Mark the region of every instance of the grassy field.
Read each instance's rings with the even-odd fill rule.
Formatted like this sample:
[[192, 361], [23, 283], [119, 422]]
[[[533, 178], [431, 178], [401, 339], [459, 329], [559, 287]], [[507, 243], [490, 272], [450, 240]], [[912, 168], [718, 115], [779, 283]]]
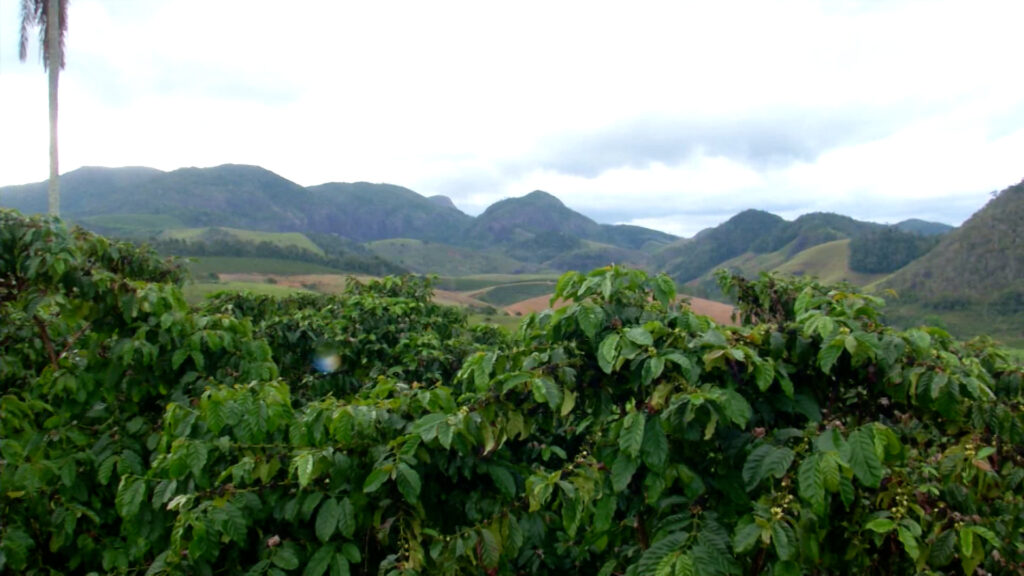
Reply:
[[986, 334], [1005, 346], [1017, 350], [1024, 350], [1024, 333], [1020, 328], [1020, 322], [1018, 318], [997, 313], [980, 304], [973, 305], [961, 310], [952, 310], [936, 311], [925, 307], [917, 303], [903, 302], [897, 299], [887, 298], [887, 305], [883, 310], [888, 321], [900, 328], [906, 328], [924, 325], [935, 326], [948, 331], [957, 338], [966, 339], [979, 334]]
[[203, 256], [205, 257], [191, 257], [190, 269], [194, 277], [198, 280], [206, 279], [211, 274], [226, 274], [247, 273], [293, 275], [304, 274], [342, 274], [338, 270], [317, 264], [291, 260], [269, 258], [225, 257]]
[[76, 222], [83, 226], [112, 236], [138, 238], [154, 236], [168, 229], [180, 228], [185, 225], [176, 217], [169, 215], [145, 214], [109, 214], [92, 216], [81, 218]]
[[296, 232], [282, 233], [277, 233], [219, 227], [220, 228], [186, 228], [167, 230], [162, 234], [161, 238], [187, 240], [198, 240], [216, 232], [226, 233], [241, 241], [254, 243], [267, 242], [284, 247], [294, 247], [309, 251], [324, 256], [323, 250], [304, 235]]
[[550, 295], [554, 291], [555, 283], [550, 281], [542, 282], [526, 282], [498, 285], [479, 293], [475, 294], [478, 299], [496, 306], [506, 306], [542, 295]]
[[809, 275], [817, 277], [822, 283], [831, 284], [845, 281], [858, 286], [865, 286], [884, 278], [886, 274], [862, 274], [849, 269], [849, 239], [844, 239], [817, 245], [799, 253], [787, 262], [774, 268], [778, 272], [795, 275]]
[[[747, 253], [724, 262], [718, 267], [737, 271], [744, 276], [753, 278], [763, 271], [768, 271], [797, 276], [802, 275], [815, 277], [824, 284], [833, 284], [843, 281], [870, 290], [870, 286], [886, 278], [887, 274], [861, 274], [849, 269], [849, 239], [843, 239], [814, 246], [798, 253], [791, 258], [787, 259], [788, 246], [776, 252], [760, 254]], [[687, 286], [698, 289], [695, 293], [721, 298], [712, 271], [688, 283]]]
[[548, 282], [553, 283], [557, 281], [559, 274], [553, 273], [536, 273], [532, 274], [480, 274], [456, 277], [442, 277], [438, 278], [437, 288], [453, 291], [477, 291], [492, 287], [522, 283]]
[[192, 304], [197, 304], [211, 294], [223, 291], [237, 292], [248, 291], [253, 293], [274, 296], [286, 296], [298, 293], [304, 293], [309, 291], [295, 287], [256, 282], [219, 282], [215, 283], [202, 282], [186, 285], [184, 289], [184, 295], [187, 301]]
[[371, 251], [381, 257], [418, 273], [448, 276], [460, 276], [481, 271], [512, 274], [519, 272], [530, 272], [528, 265], [500, 254], [411, 239], [391, 239], [372, 242], [365, 244]]
[[470, 325], [495, 325], [510, 331], [516, 330], [524, 318], [508, 315], [493, 315], [469, 314], [468, 319]]

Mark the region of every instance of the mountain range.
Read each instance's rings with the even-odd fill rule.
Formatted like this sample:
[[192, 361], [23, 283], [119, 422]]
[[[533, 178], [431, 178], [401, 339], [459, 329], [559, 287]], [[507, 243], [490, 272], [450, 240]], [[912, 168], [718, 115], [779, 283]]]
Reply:
[[[601, 224], [564, 205], [558, 198], [541, 190], [497, 202], [475, 217], [465, 214], [444, 196], [426, 197], [406, 188], [389, 184], [331, 183], [306, 188], [257, 166], [225, 165], [212, 168], [187, 168], [166, 172], [150, 168], [82, 168], [61, 176], [63, 217], [91, 229], [112, 236], [162, 239], [182, 243], [188, 239], [244, 238], [238, 230], [304, 234], [334, 262], [363, 262], [357, 266], [447, 275], [557, 271], [592, 268], [615, 262], [668, 273], [690, 293], [715, 296], [711, 273], [722, 266], [747, 275], [766, 270], [817, 275], [828, 281], [844, 281], [897, 292], [908, 322], [937, 313], [971, 319], [970, 311], [999, 309], [1017, 327], [1024, 312], [1024, 238], [1020, 237], [1024, 213], [1024, 187], [1020, 184], [1005, 190], [957, 230], [945, 224], [913, 219], [889, 226], [829, 213], [810, 213], [790, 221], [765, 211], [747, 210], [688, 239], [636, 226]], [[46, 211], [46, 183], [0, 187], [0, 205], [30, 213]], [[1011, 337], [1024, 337], [1019, 328], [1010, 328]]]

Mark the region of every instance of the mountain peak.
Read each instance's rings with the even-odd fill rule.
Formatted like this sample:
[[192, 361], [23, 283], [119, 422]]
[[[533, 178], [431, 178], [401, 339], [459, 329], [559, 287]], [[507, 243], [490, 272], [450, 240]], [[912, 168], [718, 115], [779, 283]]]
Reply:
[[435, 195], [428, 197], [428, 199], [438, 205], [458, 210], [458, 209], [450, 197], [443, 195]]

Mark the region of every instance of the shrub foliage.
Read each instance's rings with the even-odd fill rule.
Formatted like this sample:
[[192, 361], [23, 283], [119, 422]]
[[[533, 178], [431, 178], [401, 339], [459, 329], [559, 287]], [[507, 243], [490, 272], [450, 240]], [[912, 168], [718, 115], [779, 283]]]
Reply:
[[934, 327], [895, 332], [880, 321], [878, 298], [804, 281], [767, 276], [753, 282], [722, 275], [723, 286], [737, 294], [744, 326], [722, 327], [678, 305], [670, 279], [615, 267], [563, 275], [554, 295], [570, 305], [526, 318], [515, 335], [466, 325], [461, 313], [430, 303], [431, 283], [417, 278], [385, 278], [332, 297], [302, 296], [278, 300], [246, 295], [223, 295], [194, 310], [182, 301], [179, 271], [149, 252], [64, 227], [55, 220], [0, 213], [0, 571], [13, 573], [298, 574], [869, 574], [1024, 573], [1023, 368], [987, 341], [960, 343]]

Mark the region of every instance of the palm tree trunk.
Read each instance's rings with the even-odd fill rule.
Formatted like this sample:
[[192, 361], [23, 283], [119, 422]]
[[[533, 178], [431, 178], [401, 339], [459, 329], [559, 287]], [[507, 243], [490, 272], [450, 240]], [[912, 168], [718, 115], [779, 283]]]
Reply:
[[50, 166], [48, 197], [49, 214], [59, 217], [59, 174], [58, 151], [58, 95], [59, 75], [61, 67], [61, 54], [60, 37], [61, 33], [60, 10], [60, 0], [49, 0], [47, 24], [49, 94]]

